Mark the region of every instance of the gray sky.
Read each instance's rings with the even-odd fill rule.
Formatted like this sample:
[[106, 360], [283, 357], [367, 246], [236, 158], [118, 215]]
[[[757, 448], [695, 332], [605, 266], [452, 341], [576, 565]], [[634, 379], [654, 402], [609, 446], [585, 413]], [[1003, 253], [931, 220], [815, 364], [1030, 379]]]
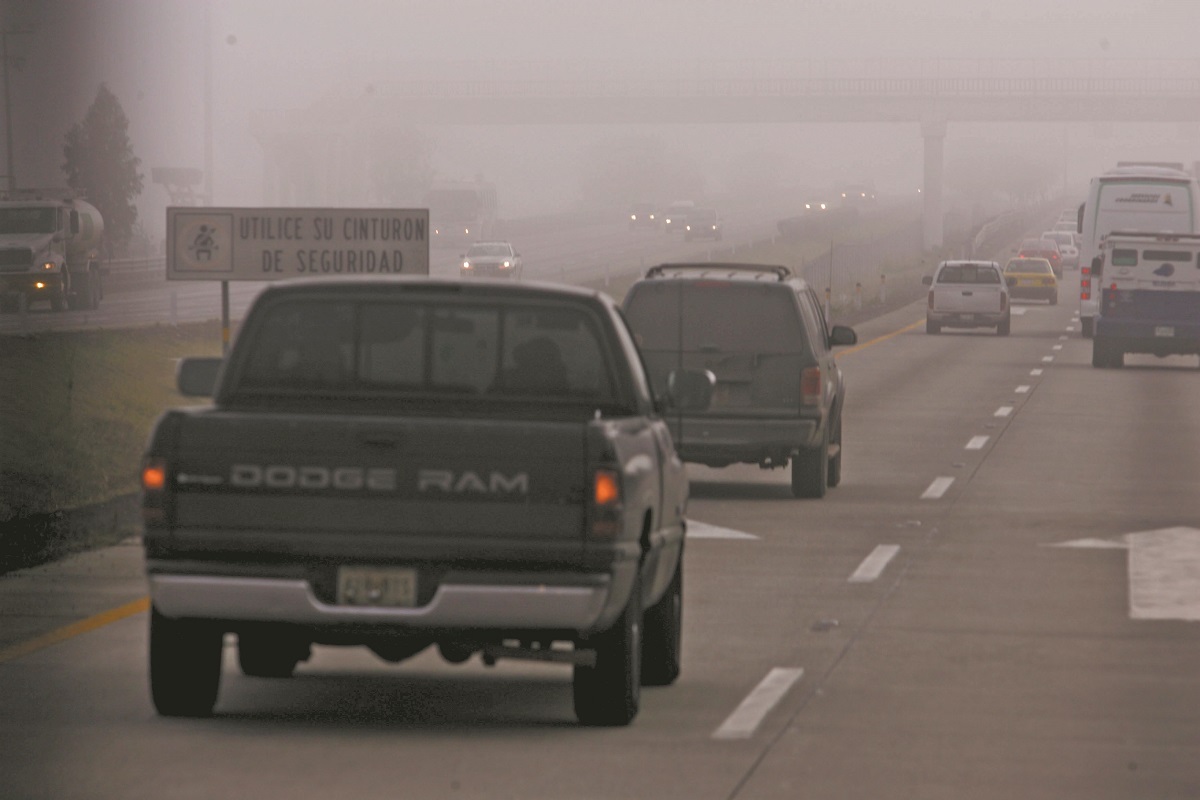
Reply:
[[[10, 0], [2, 5], [7, 23], [33, 21], [38, 32], [9, 39], [14, 54], [28, 57], [22, 71], [12, 73], [18, 178], [24, 183], [61, 184], [61, 135], [83, 115], [100, 81], [106, 81], [127, 110], [135, 152], [141, 157], [148, 182], [140, 206], [148, 229], [161, 229], [166, 193], [148, 180], [152, 166], [202, 166], [205, 4], [211, 15], [215, 203], [250, 206], [263, 202], [263, 150], [248, 130], [251, 113], [264, 109], [308, 109], [329, 94], [357, 94], [415, 62], [490, 62], [489, 73], [533, 77], [628, 70], [635, 74], [744, 73], [767, 69], [931, 72], [950, 69], [981, 75], [997, 70], [994, 59], [1029, 61], [1070, 60], [1054, 69], [1112, 73], [1129, 59], [1195, 59], [1200, 6], [1195, 0], [1007, 0], [1003, 3], [968, 0], [727, 0], [607, 0], [601, 3], [554, 0], [339, 0]], [[678, 126], [660, 129], [629, 126], [513, 126], [428, 128], [434, 167], [443, 178], [485, 174], [498, 183], [503, 215], [543, 213], [577, 200], [581, 157], [598, 142], [629, 136], [661, 137], [706, 172], [707, 185], [718, 191], [734, 171], [765, 162], [790, 182], [816, 186], [868, 179], [891, 191], [914, 191], [920, 180], [921, 140], [915, 126], [826, 125]], [[1200, 159], [1195, 126], [1070, 125], [1052, 125], [951, 125], [946, 140], [947, 164], [969, 162], [972, 152], [988, 155], [1038, 148], [1075, 182], [1119, 158]], [[1183, 65], [1195, 75], [1198, 61]]]

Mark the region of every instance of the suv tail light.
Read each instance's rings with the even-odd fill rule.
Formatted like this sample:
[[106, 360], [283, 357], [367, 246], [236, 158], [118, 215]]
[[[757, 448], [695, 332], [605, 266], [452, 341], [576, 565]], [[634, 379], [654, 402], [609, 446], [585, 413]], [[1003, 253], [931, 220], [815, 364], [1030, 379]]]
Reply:
[[800, 401], [802, 407], [819, 407], [823, 396], [823, 378], [820, 367], [812, 366], [804, 369], [801, 373]]
[[623, 497], [621, 475], [618, 470], [610, 468], [597, 468], [593, 474], [591, 484], [591, 493], [589, 505], [589, 533], [592, 538], [612, 539], [619, 533], [623, 506]]
[[169, 469], [165, 459], [151, 456], [144, 461], [141, 472], [142, 502], [142, 518], [145, 525], [163, 525], [168, 522], [169, 480]]

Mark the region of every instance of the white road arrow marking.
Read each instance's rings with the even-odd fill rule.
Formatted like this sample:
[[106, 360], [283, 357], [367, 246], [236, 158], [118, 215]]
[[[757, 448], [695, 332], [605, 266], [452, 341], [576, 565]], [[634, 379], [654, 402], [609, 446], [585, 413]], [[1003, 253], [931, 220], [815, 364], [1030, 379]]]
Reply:
[[1051, 545], [1056, 547], [1128, 550], [1129, 613], [1132, 619], [1200, 621], [1200, 528], [1176, 527], [1128, 534], [1117, 539], [1079, 539]]
[[687, 523], [687, 539], [724, 539], [747, 540], [758, 540], [758, 536], [745, 532], [713, 525], [695, 520], [689, 519]]

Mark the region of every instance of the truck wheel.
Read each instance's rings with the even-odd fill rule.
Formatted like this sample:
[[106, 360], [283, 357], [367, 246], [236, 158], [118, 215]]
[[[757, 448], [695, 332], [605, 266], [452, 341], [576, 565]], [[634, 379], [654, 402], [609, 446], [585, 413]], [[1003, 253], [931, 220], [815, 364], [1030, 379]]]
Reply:
[[940, 334], [941, 330], [940, 324], [936, 323], [931, 320], [927, 318], [926, 323], [926, 334]]
[[828, 486], [829, 460], [829, 433], [827, 428], [820, 446], [813, 448], [802, 449], [792, 458], [791, 471], [791, 486], [793, 496], [800, 498], [819, 499], [825, 496]]
[[1120, 368], [1124, 366], [1124, 352], [1110, 342], [1104, 340], [1094, 339], [1092, 361], [1093, 367], [1102, 368]]
[[69, 296], [65, 289], [59, 289], [50, 295], [50, 307], [52, 312], [62, 312], [68, 306]]
[[594, 666], [575, 665], [573, 679], [573, 697], [575, 714], [581, 724], [595, 726], [627, 726], [637, 714], [640, 703], [642, 634], [643, 617], [639, 574], [634, 580], [634, 585], [625, 609], [611, 628], [582, 642], [583, 648], [594, 649], [596, 658]]
[[1090, 317], [1080, 317], [1081, 327], [1081, 333], [1084, 338], [1092, 338], [1094, 334], [1094, 318]]
[[997, 336], [1009, 336], [1011, 331], [1011, 317], [1006, 317], [997, 327]]
[[840, 413], [831, 442], [831, 446], [835, 446], [836, 453], [829, 459], [828, 466], [827, 486], [831, 488], [836, 487], [840, 484], [842, 455], [842, 419]]
[[175, 717], [205, 717], [211, 715], [218, 695], [221, 669], [223, 632], [214, 625], [196, 620], [178, 620], [162, 616], [152, 605], [150, 619], [149, 642], [150, 682], [153, 704], [160, 715]]
[[666, 686], [675, 682], [681, 672], [683, 562], [681, 554], [670, 584], [663, 597], [645, 612], [642, 654], [642, 686]]
[[238, 634], [238, 656], [240, 669], [246, 676], [265, 678], [291, 678], [299, 662], [307, 657], [307, 644], [298, 640], [261, 631]]

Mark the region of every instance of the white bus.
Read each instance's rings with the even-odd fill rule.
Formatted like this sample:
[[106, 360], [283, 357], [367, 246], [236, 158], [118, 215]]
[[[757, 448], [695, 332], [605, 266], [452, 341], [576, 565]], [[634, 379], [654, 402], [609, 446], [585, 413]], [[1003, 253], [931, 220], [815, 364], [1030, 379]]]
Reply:
[[1092, 337], [1099, 307], [1101, 286], [1092, 274], [1091, 263], [1100, 253], [1101, 239], [1113, 231], [1192, 234], [1200, 233], [1200, 188], [1195, 177], [1172, 166], [1127, 163], [1092, 179], [1086, 201], [1079, 209], [1077, 227], [1082, 236], [1079, 255], [1080, 275], [1080, 316], [1083, 336]]

